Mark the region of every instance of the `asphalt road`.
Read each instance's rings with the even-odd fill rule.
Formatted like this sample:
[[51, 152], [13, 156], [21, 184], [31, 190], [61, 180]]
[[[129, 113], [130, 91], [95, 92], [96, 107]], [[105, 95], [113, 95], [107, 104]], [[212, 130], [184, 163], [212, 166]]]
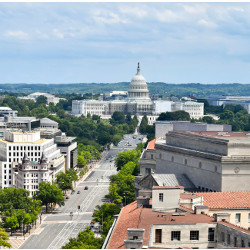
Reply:
[[[117, 173], [114, 163], [114, 158], [117, 156], [118, 152], [136, 148], [136, 145], [141, 142], [143, 136], [136, 134], [132, 135], [125, 135], [123, 140], [119, 144], [108, 151], [104, 152], [101, 159], [93, 170], [85, 180], [79, 183], [75, 188], [74, 194], [69, 195], [69, 199], [65, 199], [65, 205], [57, 209], [53, 214], [49, 215], [43, 220], [41, 225], [24, 243], [20, 248], [23, 249], [59, 249], [68, 242], [69, 238], [77, 236], [80, 231], [83, 231], [86, 226], [89, 226], [92, 219], [93, 212], [96, 206], [105, 203], [106, 199], [103, 197], [108, 194], [109, 180], [110, 176]], [[88, 189], [84, 190], [87, 185]], [[77, 194], [78, 190], [81, 193]], [[80, 204], [80, 209], [77, 208]]]

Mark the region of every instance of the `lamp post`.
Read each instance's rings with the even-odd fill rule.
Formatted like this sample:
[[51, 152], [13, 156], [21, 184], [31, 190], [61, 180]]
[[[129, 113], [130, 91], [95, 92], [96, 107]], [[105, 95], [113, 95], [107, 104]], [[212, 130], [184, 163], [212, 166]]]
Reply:
[[125, 207], [126, 205], [126, 195], [127, 194], [123, 193], [124, 196], [123, 196], [125, 199]]

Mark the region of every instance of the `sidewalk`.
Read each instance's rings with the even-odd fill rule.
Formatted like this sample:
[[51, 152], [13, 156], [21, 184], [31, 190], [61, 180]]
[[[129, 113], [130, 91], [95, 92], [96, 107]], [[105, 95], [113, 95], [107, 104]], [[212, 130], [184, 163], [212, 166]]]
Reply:
[[26, 233], [25, 235], [22, 235], [22, 233], [18, 233], [18, 235], [9, 236], [9, 242], [12, 246], [12, 248], [16, 249], [20, 247], [29, 237], [31, 235], [36, 231], [39, 231], [40, 225], [41, 227], [42, 222], [47, 216], [49, 214], [42, 214], [41, 219], [41, 225], [40, 222], [40, 218], [36, 220], [36, 225], [35, 225], [30, 229], [30, 233]]
[[[56, 205], [53, 209], [53, 211], [49, 213], [43, 213], [41, 217], [41, 225], [40, 222], [40, 218], [36, 221], [36, 225], [35, 225], [30, 229], [30, 233], [26, 233], [25, 235], [22, 235], [22, 233], [18, 233], [18, 235], [9, 236], [9, 241], [12, 246], [13, 249], [17, 249], [18, 248], [33, 234], [38, 234], [41, 232], [41, 228], [40, 228], [43, 223], [43, 221], [48, 215], [52, 215], [54, 210], [58, 208], [59, 206], [60, 205]], [[89, 165], [88, 171], [80, 178], [75, 182], [74, 189], [89, 176], [92, 171], [98, 166], [101, 159], [93, 163], [92, 162], [90, 167]], [[66, 191], [65, 196], [66, 196], [70, 195], [72, 191], [71, 190], [67, 190], [69, 191]], [[106, 153], [106, 151], [102, 154], [102, 158], [107, 156], [108, 151]]]

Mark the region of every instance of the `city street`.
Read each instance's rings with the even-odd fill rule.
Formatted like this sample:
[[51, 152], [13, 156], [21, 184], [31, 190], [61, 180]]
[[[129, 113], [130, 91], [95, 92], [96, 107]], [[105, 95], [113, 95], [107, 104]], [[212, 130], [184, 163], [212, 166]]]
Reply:
[[[41, 225], [34, 232], [21, 246], [22, 249], [58, 249], [67, 243], [70, 237], [76, 237], [80, 231], [83, 231], [86, 226], [89, 226], [92, 219], [93, 212], [96, 206], [105, 203], [104, 195], [108, 194], [109, 180], [110, 176], [117, 173], [116, 169], [114, 165], [114, 160], [118, 153], [118, 152], [130, 149], [135, 149], [137, 144], [141, 142], [143, 137], [140, 135], [125, 135], [123, 140], [119, 144], [108, 151], [104, 152], [101, 159], [92, 170], [92, 171], [85, 180], [81, 181], [76, 185], [74, 193], [69, 195], [69, 199], [65, 199], [65, 205], [56, 209], [54, 213], [49, 215], [43, 220]], [[79, 205], [81, 209], [77, 209]]]

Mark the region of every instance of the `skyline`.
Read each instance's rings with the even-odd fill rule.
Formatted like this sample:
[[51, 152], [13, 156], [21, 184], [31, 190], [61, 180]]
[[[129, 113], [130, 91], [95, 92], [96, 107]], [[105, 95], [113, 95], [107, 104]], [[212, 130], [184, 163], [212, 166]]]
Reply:
[[250, 3], [152, 3], [90, 3], [86, 2], [76, 3], [63, 2], [49, 3], [0, 3], [0, 15], [1, 19], [0, 30], [0, 83], [104, 83], [129, 82], [136, 72], [137, 62], [140, 62], [141, 72], [148, 82], [185, 83], [250, 83], [250, 65], [249, 61], [250, 55], [249, 43], [250, 33]]

